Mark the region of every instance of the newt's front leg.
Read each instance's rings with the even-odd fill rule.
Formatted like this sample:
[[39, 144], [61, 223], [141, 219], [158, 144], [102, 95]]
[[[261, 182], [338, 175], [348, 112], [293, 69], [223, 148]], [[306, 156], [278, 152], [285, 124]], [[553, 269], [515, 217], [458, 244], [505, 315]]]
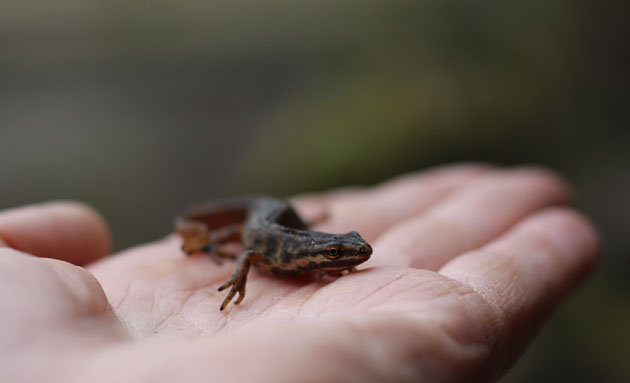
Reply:
[[239, 298], [233, 303], [238, 304], [243, 300], [245, 293], [245, 288], [247, 280], [247, 275], [252, 262], [252, 261], [261, 256], [251, 250], [247, 250], [240, 256], [238, 265], [234, 273], [229, 281], [219, 287], [217, 291], [221, 291], [231, 286], [232, 287], [220, 308], [222, 311], [227, 306], [237, 292], [239, 293]]

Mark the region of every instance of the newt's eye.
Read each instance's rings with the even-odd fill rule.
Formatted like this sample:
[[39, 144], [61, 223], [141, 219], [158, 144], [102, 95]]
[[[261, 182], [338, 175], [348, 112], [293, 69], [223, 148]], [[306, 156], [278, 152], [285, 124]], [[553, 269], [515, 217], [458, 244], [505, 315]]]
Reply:
[[330, 259], [334, 259], [340, 256], [341, 254], [341, 249], [333, 248], [329, 248], [327, 251], [327, 257]]

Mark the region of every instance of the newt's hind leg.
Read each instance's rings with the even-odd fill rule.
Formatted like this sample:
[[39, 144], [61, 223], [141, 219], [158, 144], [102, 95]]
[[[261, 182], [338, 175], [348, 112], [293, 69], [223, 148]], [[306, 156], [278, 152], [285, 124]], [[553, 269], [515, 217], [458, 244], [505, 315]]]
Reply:
[[221, 291], [231, 286], [231, 288], [227, 296], [220, 307], [221, 312], [227, 306], [237, 292], [239, 293], [239, 298], [233, 303], [238, 304], [243, 300], [245, 293], [245, 288], [247, 280], [247, 275], [252, 262], [257, 258], [261, 256], [251, 250], [247, 250], [240, 256], [238, 265], [234, 273], [229, 281], [219, 287], [217, 291]]
[[236, 255], [216, 246], [229, 242], [239, 241], [242, 233], [242, 224], [235, 224], [220, 228], [209, 233], [203, 225], [199, 225], [195, 227], [196, 231], [189, 229], [186, 236], [182, 235], [184, 239], [182, 246], [182, 250], [188, 255], [200, 252], [210, 253], [215, 254], [222, 258], [236, 259]]
[[210, 235], [210, 239], [208, 245], [203, 248], [202, 251], [218, 256], [217, 263], [222, 265], [222, 259], [226, 259], [237, 260], [237, 255], [232, 252], [218, 246], [216, 246], [230, 242], [235, 242], [240, 241], [242, 233], [242, 224], [236, 224], [235, 225], [231, 225], [212, 231]]

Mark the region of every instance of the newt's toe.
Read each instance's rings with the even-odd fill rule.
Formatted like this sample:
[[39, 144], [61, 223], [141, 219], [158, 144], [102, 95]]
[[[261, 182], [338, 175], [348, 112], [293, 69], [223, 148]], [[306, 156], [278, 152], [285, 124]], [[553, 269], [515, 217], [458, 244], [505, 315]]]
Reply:
[[234, 302], [234, 304], [238, 304], [241, 303], [245, 296], [245, 284], [243, 283], [241, 287], [238, 291], [239, 295], [238, 299]]
[[231, 286], [233, 284], [232, 281], [229, 281], [219, 287], [218, 290], [218, 291], [222, 291], [227, 288]]

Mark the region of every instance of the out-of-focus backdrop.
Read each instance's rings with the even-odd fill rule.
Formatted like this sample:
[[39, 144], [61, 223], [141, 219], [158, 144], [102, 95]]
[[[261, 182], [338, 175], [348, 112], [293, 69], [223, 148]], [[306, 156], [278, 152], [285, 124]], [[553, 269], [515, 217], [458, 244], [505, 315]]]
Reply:
[[619, 381], [630, 378], [629, 232], [630, 206], [629, 51], [630, 32], [626, 0], [535, 0], [514, 2], [426, 0], [265, 1], [239, 0], [145, 2], [137, 0], [28, 2], [5, 0], [0, 8], [0, 208], [53, 199], [77, 199], [96, 206], [112, 225], [117, 250], [161, 237], [170, 231], [172, 215], [188, 204], [215, 197], [246, 193], [290, 194], [350, 184], [371, 184], [403, 172], [460, 160], [481, 160], [507, 164], [534, 163], [552, 167], [566, 176], [575, 186], [579, 204], [597, 223], [605, 240], [605, 256], [595, 277], [561, 308], [504, 382]]

